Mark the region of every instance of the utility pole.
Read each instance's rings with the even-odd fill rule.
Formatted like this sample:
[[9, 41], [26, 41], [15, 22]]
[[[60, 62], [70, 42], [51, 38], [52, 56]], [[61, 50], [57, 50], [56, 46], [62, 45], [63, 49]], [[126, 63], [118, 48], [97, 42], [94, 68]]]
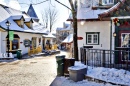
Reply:
[[72, 16], [73, 20], [72, 18], [73, 26], [73, 30], [74, 28], [73, 33], [73, 44], [74, 52], [73, 50], [75, 60], [78, 61], [79, 61], [78, 54], [78, 49], [77, 36], [77, 0], [75, 0], [74, 4], [72, 0], [68, 0], [70, 4], [71, 8], [70, 8], [57, 0], [54, 0], [57, 2], [70, 10], [71, 10]]

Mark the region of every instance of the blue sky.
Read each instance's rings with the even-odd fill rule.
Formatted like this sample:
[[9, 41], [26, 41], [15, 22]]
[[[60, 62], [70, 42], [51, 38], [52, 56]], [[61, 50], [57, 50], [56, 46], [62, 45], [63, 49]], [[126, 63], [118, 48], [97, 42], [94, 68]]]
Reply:
[[[59, 12], [58, 22], [56, 24], [54, 29], [57, 27], [62, 27], [63, 26], [63, 22], [67, 22], [66, 21], [69, 16], [70, 11], [65, 7], [56, 2], [54, 1], [56, 0], [50, 0], [52, 1], [52, 5], [50, 6], [52, 6], [58, 10]], [[42, 22], [41, 11], [45, 9], [43, 8], [45, 8], [49, 5], [47, 4], [51, 4], [48, 2], [46, 2], [41, 4], [35, 5], [33, 5], [34, 8], [36, 12], [38, 17], [39, 17], [40, 21], [41, 22]], [[23, 11], [27, 11], [27, 10], [29, 7], [29, 5], [24, 5], [22, 4], [21, 7], [22, 12]], [[29, 0], [18, 0], [19, 4], [20, 3], [25, 3], [30, 4]], [[69, 4], [68, 0], [59, 0], [59, 1], [68, 6], [69, 6]], [[12, 1], [10, 0], [3, 0], [8, 4], [9, 1]], [[32, 0], [33, 2], [37, 1], [41, 2], [39, 1], [44, 1], [42, 0]]]

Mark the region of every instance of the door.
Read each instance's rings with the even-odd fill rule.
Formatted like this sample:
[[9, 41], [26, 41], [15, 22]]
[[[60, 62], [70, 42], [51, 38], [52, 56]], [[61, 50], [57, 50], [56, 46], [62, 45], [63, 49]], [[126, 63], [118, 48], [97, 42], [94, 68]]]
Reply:
[[130, 51], [129, 53], [130, 49], [130, 32], [126, 31], [128, 32], [124, 31], [126, 32], [122, 31], [121, 32], [119, 38], [120, 36], [119, 40], [120, 38], [120, 43], [119, 44], [121, 48], [122, 46], [123, 51], [121, 51], [120, 56], [121, 63], [122, 62], [126, 62], [126, 61], [130, 62]]

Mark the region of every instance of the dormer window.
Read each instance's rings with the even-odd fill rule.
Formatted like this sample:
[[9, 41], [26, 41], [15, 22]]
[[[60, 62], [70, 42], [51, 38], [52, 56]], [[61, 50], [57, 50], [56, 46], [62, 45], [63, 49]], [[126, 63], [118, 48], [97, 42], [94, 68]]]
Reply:
[[24, 28], [24, 21], [25, 21], [23, 16], [21, 15], [15, 15], [17, 16], [12, 16], [12, 17], [15, 22], [19, 27]]
[[27, 27], [31, 29], [34, 29], [32, 28], [33, 20], [30, 18], [26, 18], [24, 22]]
[[102, 5], [109, 5], [114, 4], [114, 0], [102, 0]]

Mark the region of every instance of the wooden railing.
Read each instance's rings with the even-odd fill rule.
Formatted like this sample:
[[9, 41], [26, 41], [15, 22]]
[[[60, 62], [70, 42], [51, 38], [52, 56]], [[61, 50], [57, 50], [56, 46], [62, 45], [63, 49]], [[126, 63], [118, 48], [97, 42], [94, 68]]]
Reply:
[[[30, 49], [29, 47], [28, 54], [29, 56], [35, 54], [41, 53], [42, 51], [42, 46], [37, 46], [39, 47], [35, 48]], [[50, 45], [46, 45], [45, 48], [47, 50], [57, 50], [58, 48], [57, 49], [57, 44], [56, 44], [49, 46]]]
[[28, 54], [29, 56], [33, 54], [37, 54], [42, 52], [42, 48], [43, 47], [39, 46], [36, 48], [29, 49]]

